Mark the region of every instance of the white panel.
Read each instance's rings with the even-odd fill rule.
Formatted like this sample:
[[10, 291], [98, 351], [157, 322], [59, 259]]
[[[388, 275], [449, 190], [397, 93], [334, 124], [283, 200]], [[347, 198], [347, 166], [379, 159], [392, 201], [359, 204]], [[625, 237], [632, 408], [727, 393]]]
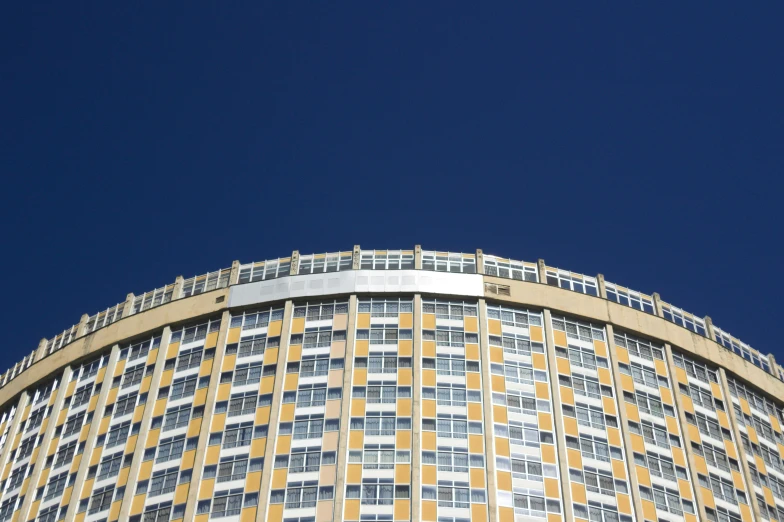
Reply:
[[478, 297], [483, 296], [483, 280], [481, 275], [452, 273], [428, 272], [413, 270], [387, 271], [361, 270], [292, 276], [271, 280], [230, 286], [229, 307], [244, 306], [299, 297], [318, 297], [331, 295], [375, 292], [382, 293], [418, 293]]

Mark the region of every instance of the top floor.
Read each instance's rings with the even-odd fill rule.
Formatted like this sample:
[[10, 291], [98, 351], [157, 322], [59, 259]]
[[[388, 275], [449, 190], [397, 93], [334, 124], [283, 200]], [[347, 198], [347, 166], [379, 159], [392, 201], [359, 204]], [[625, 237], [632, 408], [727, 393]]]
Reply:
[[763, 354], [713, 324], [710, 317], [699, 317], [662, 300], [658, 293], [646, 294], [605, 280], [602, 274], [591, 276], [549, 266], [541, 259], [535, 262], [516, 260], [485, 254], [481, 250], [471, 253], [448, 252], [424, 250], [418, 245], [410, 250], [368, 250], [357, 245], [350, 251], [302, 255], [296, 250], [286, 257], [247, 263], [233, 262], [231, 266], [204, 274], [185, 278], [179, 275], [174, 282], [140, 294], [127, 294], [125, 301], [92, 315], [84, 314], [78, 323], [49, 339], [42, 339], [36, 349], [0, 376], [0, 387], [4, 386], [35, 362], [51, 355], [77, 339], [132, 315], [140, 313], [175, 300], [182, 299], [220, 288], [289, 276], [357, 270], [417, 270], [484, 275], [545, 284], [615, 302], [664, 319], [714, 341], [726, 349], [740, 356], [780, 380], [784, 381], [784, 369], [777, 364], [772, 354]]

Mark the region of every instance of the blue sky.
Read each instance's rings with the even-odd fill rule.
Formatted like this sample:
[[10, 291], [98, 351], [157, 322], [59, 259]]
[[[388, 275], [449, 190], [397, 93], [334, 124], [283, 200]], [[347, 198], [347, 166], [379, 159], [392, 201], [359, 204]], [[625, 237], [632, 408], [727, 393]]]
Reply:
[[4, 181], [1, 225], [5, 246], [0, 262], [6, 294], [1, 306], [6, 342], [0, 356], [3, 369], [81, 317], [173, 280], [228, 266], [234, 258], [245, 262], [287, 255], [348, 249], [356, 243], [369, 248], [425, 248], [493, 253], [594, 274], [648, 293], [658, 291], [664, 299], [698, 315], [711, 315], [716, 324], [762, 351], [784, 354], [775, 328], [782, 315], [780, 194], [784, 139], [781, 12], [765, 11], [761, 5], [713, 4], [692, 10], [679, 6], [605, 8], [585, 3], [555, 6], [524, 3], [348, 2], [335, 5], [276, 3], [17, 3], [6, 6], [0, 25], [0, 172]]

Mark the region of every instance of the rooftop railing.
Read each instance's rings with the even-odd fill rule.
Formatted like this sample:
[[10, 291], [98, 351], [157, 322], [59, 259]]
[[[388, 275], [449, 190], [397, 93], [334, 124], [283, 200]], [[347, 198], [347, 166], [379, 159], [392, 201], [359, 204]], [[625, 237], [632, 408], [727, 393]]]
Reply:
[[[776, 364], [771, 355], [766, 356], [712, 324], [709, 318], [702, 318], [660, 300], [657, 294], [648, 295], [604, 280], [602, 275], [594, 277], [548, 266], [541, 260], [535, 263], [482, 254], [480, 249], [476, 254], [420, 250], [363, 250], [356, 245], [353, 250], [321, 254], [300, 255], [295, 251], [288, 257], [244, 264], [236, 262], [231, 267], [186, 279], [179, 277], [175, 282], [139, 295], [129, 294], [125, 301], [96, 314], [83, 316], [81, 321], [51, 339], [43, 339], [38, 348], [0, 376], [0, 387], [4, 386], [36, 361], [60, 350], [80, 337], [90, 334], [123, 318], [180, 299], [236, 284], [248, 283], [293, 275], [323, 273], [350, 270], [356, 265], [361, 269], [383, 270], [412, 269], [420, 265], [423, 270], [471, 274], [476, 273], [522, 281], [539, 282], [576, 292], [603, 298], [662, 318], [712, 340], [784, 382], [784, 368]], [[495, 292], [500, 295], [508, 295], [508, 290]]]

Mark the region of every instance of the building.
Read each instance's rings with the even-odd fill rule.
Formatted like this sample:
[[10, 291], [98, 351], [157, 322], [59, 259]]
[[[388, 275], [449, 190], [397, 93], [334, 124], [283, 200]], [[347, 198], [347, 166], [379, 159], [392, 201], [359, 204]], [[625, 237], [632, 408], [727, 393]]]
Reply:
[[784, 385], [778, 364], [710, 323], [663, 301], [607, 281], [546, 266], [475, 253], [361, 250], [243, 263], [133, 296], [48, 340], [0, 378], [0, 520], [27, 521], [270, 521], [345, 521], [483, 522], [588, 520], [610, 522], [747, 521], [784, 520]]

